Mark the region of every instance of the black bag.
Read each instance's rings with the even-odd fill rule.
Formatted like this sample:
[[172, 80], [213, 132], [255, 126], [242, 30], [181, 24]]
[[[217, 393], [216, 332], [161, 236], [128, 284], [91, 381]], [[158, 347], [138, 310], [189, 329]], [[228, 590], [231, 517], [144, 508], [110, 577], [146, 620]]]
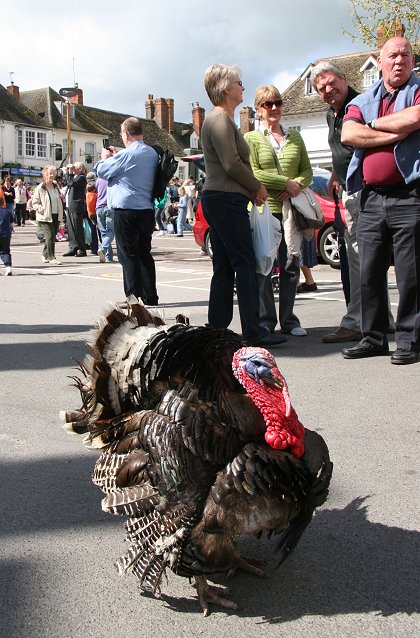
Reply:
[[296, 207], [292, 205], [292, 209], [295, 225], [298, 231], [302, 231], [310, 229], [320, 228], [323, 224], [318, 221], [320, 220], [314, 220], [304, 216], [300, 211], [298, 211]]
[[160, 146], [154, 145], [152, 147], [158, 154], [159, 158], [152, 195], [154, 199], [160, 200], [164, 197], [165, 190], [170, 180], [171, 180], [177, 169], [178, 163], [175, 159], [174, 155], [168, 149], [164, 150]]

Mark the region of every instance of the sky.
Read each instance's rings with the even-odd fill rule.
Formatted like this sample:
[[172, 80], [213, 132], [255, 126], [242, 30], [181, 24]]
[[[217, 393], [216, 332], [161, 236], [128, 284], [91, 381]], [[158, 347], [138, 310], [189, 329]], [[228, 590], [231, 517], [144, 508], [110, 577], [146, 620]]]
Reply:
[[256, 87], [263, 84], [273, 83], [282, 91], [290, 85], [311, 62], [323, 57], [367, 50], [363, 43], [343, 34], [343, 28], [353, 31], [350, 0], [266, 0], [250, 3], [245, 0], [179, 0], [175, 2], [168, 0], [125, 0], [120, 4], [114, 0], [74, 0], [68, 3], [36, 3], [31, 0], [17, 0], [1, 39], [0, 83], [7, 87], [11, 80], [23, 91], [50, 86], [56, 90], [78, 84], [83, 91], [85, 105], [145, 117], [144, 103], [148, 96], [174, 98], [175, 121], [192, 122], [192, 104], [197, 102], [208, 112], [212, 108], [202, 83], [205, 69], [214, 63], [236, 64], [240, 67], [245, 90], [243, 104], [252, 106]]

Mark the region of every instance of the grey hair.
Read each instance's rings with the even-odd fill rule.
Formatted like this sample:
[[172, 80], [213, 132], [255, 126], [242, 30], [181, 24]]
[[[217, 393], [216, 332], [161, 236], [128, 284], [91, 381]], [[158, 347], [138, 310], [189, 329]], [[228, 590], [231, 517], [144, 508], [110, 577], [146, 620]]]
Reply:
[[204, 85], [209, 98], [213, 105], [217, 106], [223, 103], [225, 98], [224, 91], [230, 87], [236, 80], [241, 78], [241, 70], [235, 65], [228, 66], [221, 64], [215, 64], [206, 69], [204, 76]]
[[85, 170], [85, 166], [84, 163], [80, 162], [74, 162], [73, 166], [81, 169], [82, 171]]
[[337, 77], [344, 78], [347, 76], [334, 62], [329, 61], [325, 61], [317, 64], [312, 70], [310, 76], [310, 81], [313, 87], [317, 90], [316, 81], [317, 77], [323, 73], [330, 72], [334, 73]]

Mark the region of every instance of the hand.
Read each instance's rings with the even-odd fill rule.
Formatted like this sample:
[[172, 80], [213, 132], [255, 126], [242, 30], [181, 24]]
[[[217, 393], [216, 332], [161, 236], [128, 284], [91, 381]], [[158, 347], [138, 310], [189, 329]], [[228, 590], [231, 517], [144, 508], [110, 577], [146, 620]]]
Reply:
[[107, 158], [111, 157], [111, 153], [110, 149], [103, 148], [101, 152], [101, 159], [104, 160], [109, 159]]
[[288, 180], [286, 184], [285, 190], [290, 197], [295, 197], [301, 192], [302, 188], [302, 187], [299, 183], [294, 180]]
[[287, 200], [291, 198], [290, 197], [289, 195], [286, 191], [282, 191], [278, 193], [277, 194], [275, 197], [278, 201], [282, 201], [282, 202]]
[[338, 181], [335, 179], [332, 176], [328, 183], [328, 192], [331, 198], [333, 197], [333, 192], [335, 188], [337, 195], [339, 194], [340, 185]]
[[251, 198], [252, 203], [257, 205], [258, 206], [263, 204], [266, 200], [268, 196], [268, 194], [266, 189], [261, 183], [259, 190], [254, 194], [253, 198]]

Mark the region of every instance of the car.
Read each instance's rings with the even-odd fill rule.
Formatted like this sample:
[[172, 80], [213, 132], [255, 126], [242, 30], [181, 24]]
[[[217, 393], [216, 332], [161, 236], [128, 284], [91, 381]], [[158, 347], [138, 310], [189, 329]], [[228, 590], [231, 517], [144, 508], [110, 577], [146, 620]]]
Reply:
[[[322, 261], [333, 268], [339, 269], [340, 267], [338, 238], [333, 225], [335, 217], [335, 203], [328, 193], [328, 183], [331, 176], [331, 172], [325, 169], [317, 168], [313, 168], [313, 180], [310, 186], [314, 191], [325, 218], [325, 222], [323, 226], [315, 231], [315, 238], [318, 256], [322, 259]], [[202, 211], [201, 202], [199, 202], [195, 215], [195, 221], [193, 227], [193, 232], [196, 243], [212, 258], [212, 253], [208, 223], [205, 219]], [[195, 164], [204, 172], [203, 157], [201, 154], [182, 158], [185, 161], [191, 161]], [[341, 218], [345, 224], [344, 210], [345, 209], [340, 199], [339, 204]]]

